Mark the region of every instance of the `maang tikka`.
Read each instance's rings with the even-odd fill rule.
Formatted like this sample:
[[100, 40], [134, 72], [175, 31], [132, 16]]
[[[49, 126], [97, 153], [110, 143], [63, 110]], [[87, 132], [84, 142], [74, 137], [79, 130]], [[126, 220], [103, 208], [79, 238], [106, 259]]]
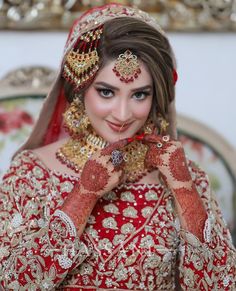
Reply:
[[138, 61], [138, 57], [129, 50], [126, 50], [125, 52], [119, 55], [115, 62], [114, 69], [113, 67], [113, 72], [119, 77], [122, 82], [127, 82], [125, 83], [132, 82], [138, 77], [138, 76], [141, 72], [140, 65]]

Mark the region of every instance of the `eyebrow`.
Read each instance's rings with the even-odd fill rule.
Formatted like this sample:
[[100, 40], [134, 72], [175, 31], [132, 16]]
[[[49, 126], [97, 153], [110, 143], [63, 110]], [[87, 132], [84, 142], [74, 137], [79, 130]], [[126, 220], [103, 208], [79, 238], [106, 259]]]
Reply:
[[[115, 90], [119, 91], [120, 90], [119, 88], [109, 84], [105, 82], [97, 82], [93, 85], [101, 85], [105, 87], [115, 91]], [[146, 85], [141, 87], [135, 88], [131, 90], [132, 92], [142, 90], [152, 89], [152, 85]]]

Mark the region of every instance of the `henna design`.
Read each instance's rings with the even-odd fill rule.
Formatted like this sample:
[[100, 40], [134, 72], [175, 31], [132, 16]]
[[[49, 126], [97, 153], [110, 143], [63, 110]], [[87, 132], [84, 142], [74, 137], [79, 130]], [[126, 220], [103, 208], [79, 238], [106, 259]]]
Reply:
[[156, 145], [151, 144], [149, 148], [149, 150], [146, 155], [145, 162], [145, 166], [149, 169], [156, 168], [155, 164], [160, 166], [164, 165], [164, 162], [162, 158], [159, 153], [159, 151], [156, 146]]
[[71, 219], [75, 225], [76, 228], [79, 235], [82, 233], [89, 216], [97, 201], [101, 196], [117, 186], [123, 176], [122, 166], [124, 163], [120, 163], [116, 168], [112, 163], [111, 158], [111, 154], [113, 150], [118, 150], [123, 146], [127, 145], [127, 140], [123, 140], [109, 146], [106, 148], [96, 152], [85, 164], [81, 174], [80, 183], [81, 184], [77, 185], [67, 198], [62, 207], [61, 210], [65, 212]]
[[171, 185], [175, 182], [187, 182], [191, 181], [191, 176], [188, 169], [185, 156], [184, 151], [180, 142], [168, 139], [160, 136], [150, 135], [149, 136], [145, 136], [144, 141], [148, 144], [149, 148], [146, 157], [145, 161], [148, 166], [154, 168], [158, 168], [160, 171], [163, 177], [167, 177], [166, 178], [167, 183]]
[[144, 141], [148, 144], [149, 148], [146, 157], [145, 163], [150, 168], [158, 168], [162, 179], [170, 189], [177, 203], [179, 213], [185, 226], [184, 228], [196, 235], [201, 240], [203, 240], [203, 231], [205, 222], [207, 218], [206, 211], [203, 205], [203, 203], [192, 180], [187, 164], [183, 148], [180, 142], [163, 138], [160, 136], [151, 135], [145, 136]]
[[205, 223], [207, 217], [205, 209], [204, 209], [202, 201], [199, 196], [194, 185], [193, 185], [191, 190], [184, 188], [174, 189], [175, 194], [182, 211], [181, 215], [183, 216], [185, 221], [187, 225], [188, 230], [193, 233], [202, 241], [203, 241], [203, 231]]
[[186, 189], [188, 188], [183, 187], [176, 189], [175, 188], [175, 193], [178, 198], [179, 196], [180, 201], [182, 197], [193, 197], [192, 193], [193, 194], [195, 190], [195, 187], [192, 185], [191, 189]]
[[82, 172], [81, 177], [81, 184], [84, 188], [84, 189], [89, 191], [96, 192], [100, 191], [105, 188], [108, 182], [109, 178], [110, 177], [107, 169], [100, 163], [95, 160], [89, 160], [85, 165]]
[[192, 179], [191, 178], [191, 177], [187, 166], [185, 157], [184, 152], [182, 148], [178, 148], [173, 152], [171, 153], [169, 158], [170, 162], [169, 166], [171, 175], [172, 175], [174, 179], [182, 182], [186, 182]]
[[80, 193], [80, 189], [77, 185], [67, 198], [64, 203], [61, 209], [63, 211], [67, 214], [69, 215], [75, 226], [78, 230], [82, 225], [85, 225], [90, 214], [93, 208], [96, 203], [98, 198], [94, 193], [90, 193], [84, 194]]

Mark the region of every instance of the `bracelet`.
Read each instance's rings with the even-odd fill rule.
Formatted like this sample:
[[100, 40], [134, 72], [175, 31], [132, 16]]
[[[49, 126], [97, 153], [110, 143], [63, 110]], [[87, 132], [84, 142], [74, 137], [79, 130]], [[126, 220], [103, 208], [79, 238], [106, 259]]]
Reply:
[[57, 209], [54, 213], [53, 216], [59, 217], [66, 225], [68, 229], [70, 235], [76, 237], [77, 233], [76, 228], [73, 222], [69, 216], [64, 212], [61, 210]]

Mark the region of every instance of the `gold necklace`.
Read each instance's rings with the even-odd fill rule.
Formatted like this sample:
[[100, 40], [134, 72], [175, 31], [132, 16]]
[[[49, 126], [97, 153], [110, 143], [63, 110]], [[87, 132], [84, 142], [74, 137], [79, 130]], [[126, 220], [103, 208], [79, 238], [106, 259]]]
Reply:
[[[64, 164], [69, 168], [73, 170], [77, 173], [81, 173], [85, 163], [92, 154], [101, 149], [105, 147], [108, 144], [102, 138], [92, 133], [87, 136], [82, 137], [78, 139], [71, 138], [61, 147], [57, 150], [56, 155], [57, 159]], [[124, 154], [124, 158], [125, 162], [124, 171], [128, 183], [130, 182], [134, 183], [141, 179], [149, 171], [145, 167], [144, 162], [147, 150], [147, 146], [137, 140], [135, 140], [127, 145], [122, 151]]]

